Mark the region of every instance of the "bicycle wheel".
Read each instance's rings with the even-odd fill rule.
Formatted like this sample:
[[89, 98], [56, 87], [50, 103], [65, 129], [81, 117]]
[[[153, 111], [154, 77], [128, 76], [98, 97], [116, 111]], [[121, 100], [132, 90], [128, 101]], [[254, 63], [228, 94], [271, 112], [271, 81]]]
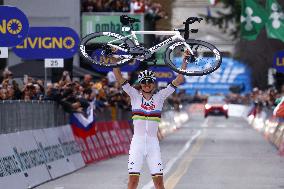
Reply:
[[[169, 45], [165, 53], [165, 63], [172, 69], [176, 72], [184, 75], [191, 76], [200, 76], [208, 74], [213, 72], [219, 68], [222, 62], [222, 58], [218, 49], [213, 45], [209, 43], [199, 40], [189, 39], [184, 42], [176, 42]], [[184, 51], [187, 50], [185, 43], [190, 47], [193, 53], [187, 60], [188, 64], [186, 69], [181, 69], [182, 64], [184, 56]]]
[[134, 42], [128, 38], [125, 37], [119, 34], [108, 32], [96, 32], [98, 33], [93, 33], [86, 36], [82, 39], [80, 46], [80, 56], [88, 63], [96, 64], [101, 66], [110, 67], [114, 67], [121, 66], [128, 63], [132, 60], [133, 56], [129, 54], [129, 48], [134, 46]]

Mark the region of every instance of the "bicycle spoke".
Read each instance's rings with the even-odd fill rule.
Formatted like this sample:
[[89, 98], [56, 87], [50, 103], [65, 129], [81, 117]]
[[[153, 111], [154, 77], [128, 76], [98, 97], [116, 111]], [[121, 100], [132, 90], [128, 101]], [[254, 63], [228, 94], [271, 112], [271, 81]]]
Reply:
[[[103, 66], [111, 67], [116, 66], [122, 65], [130, 61], [133, 57], [133, 56], [128, 53], [128, 45], [125, 40], [120, 39], [124, 37], [117, 37], [118, 34], [113, 35], [107, 34], [100, 32], [102, 33], [94, 33], [90, 35], [85, 37], [82, 41], [83, 44], [85, 48], [85, 52], [81, 52], [82, 57], [89, 62]], [[129, 38], [127, 42], [129, 43]]]
[[[203, 42], [195, 40], [190, 40], [188, 41], [192, 41], [192, 43], [188, 42], [187, 44], [185, 43], [178, 43], [173, 45], [174, 47], [167, 51], [166, 57], [169, 59], [167, 63], [169, 64], [169, 66], [179, 73], [185, 74], [188, 75], [202, 75], [210, 73], [215, 70], [220, 66], [220, 61], [222, 60], [216, 60], [216, 56], [214, 52], [213, 53], [214, 46], [209, 46], [208, 43]], [[183, 63], [184, 58], [186, 58], [188, 63], [186, 69], [181, 69], [182, 61]], [[192, 54], [191, 54], [187, 57], [184, 56], [186, 50], [191, 50]], [[189, 47], [192, 49], [187, 49]]]

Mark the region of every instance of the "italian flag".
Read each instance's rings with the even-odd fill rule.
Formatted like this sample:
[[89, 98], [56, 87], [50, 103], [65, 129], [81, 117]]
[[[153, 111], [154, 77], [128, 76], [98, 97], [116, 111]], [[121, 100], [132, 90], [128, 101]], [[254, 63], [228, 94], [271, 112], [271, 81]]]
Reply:
[[216, 5], [217, 4], [219, 0], [208, 0], [211, 5]]

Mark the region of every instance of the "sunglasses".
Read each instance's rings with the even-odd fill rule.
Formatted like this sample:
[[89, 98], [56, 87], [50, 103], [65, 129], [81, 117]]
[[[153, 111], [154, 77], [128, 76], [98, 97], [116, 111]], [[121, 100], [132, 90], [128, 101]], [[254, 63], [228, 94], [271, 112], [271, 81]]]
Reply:
[[142, 84], [151, 84], [155, 82], [151, 79], [145, 79], [140, 82]]

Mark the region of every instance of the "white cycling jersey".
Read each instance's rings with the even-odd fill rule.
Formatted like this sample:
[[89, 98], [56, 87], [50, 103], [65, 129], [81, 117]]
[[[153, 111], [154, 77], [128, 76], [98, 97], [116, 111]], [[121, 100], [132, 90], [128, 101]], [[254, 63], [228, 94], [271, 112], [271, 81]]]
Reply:
[[159, 91], [152, 96], [150, 100], [146, 100], [140, 92], [134, 88], [127, 83], [122, 86], [122, 87], [125, 92], [129, 95], [131, 99], [132, 111], [132, 116], [134, 127], [134, 134], [131, 142], [129, 154], [128, 169], [130, 175], [139, 175], [143, 164], [144, 157], [146, 157], [147, 162], [152, 175], [153, 176], [158, 176], [163, 174], [163, 168], [160, 151], [159, 142], [157, 137], [158, 127], [161, 117], [161, 113], [165, 99], [169, 96], [175, 91], [175, 87], [170, 83], [166, 88]]

